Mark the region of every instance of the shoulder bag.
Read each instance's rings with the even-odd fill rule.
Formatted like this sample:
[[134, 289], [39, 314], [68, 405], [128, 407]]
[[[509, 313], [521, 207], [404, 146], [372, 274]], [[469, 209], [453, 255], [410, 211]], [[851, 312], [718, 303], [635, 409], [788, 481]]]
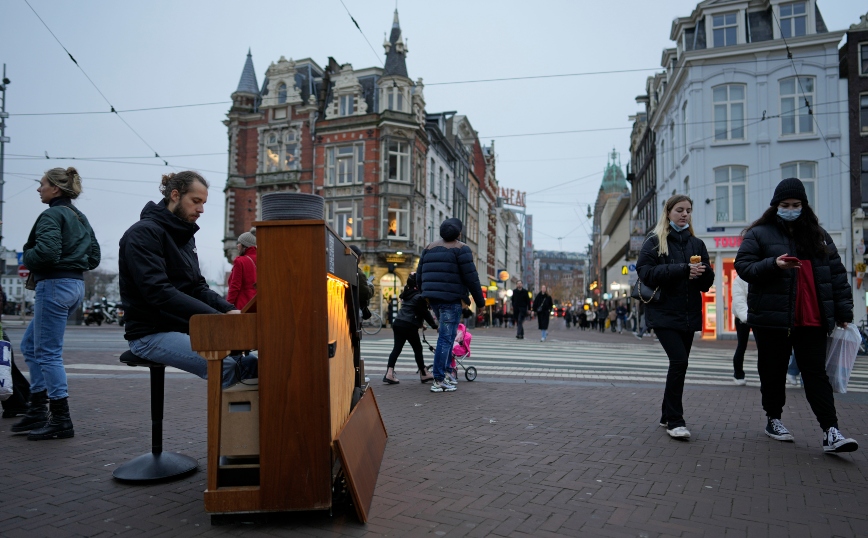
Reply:
[[[642, 301], [644, 304], [648, 304], [652, 302], [659, 302], [661, 295], [661, 291], [659, 286], [653, 289], [637, 278], [637, 282], [631, 289], [631, 298]], [[645, 241], [647, 242], [652, 236], [649, 236]]]

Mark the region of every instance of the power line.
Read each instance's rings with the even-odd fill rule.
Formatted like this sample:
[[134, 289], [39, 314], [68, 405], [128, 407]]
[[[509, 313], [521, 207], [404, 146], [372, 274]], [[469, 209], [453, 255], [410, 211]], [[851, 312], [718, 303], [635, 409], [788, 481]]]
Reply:
[[110, 112], [114, 113], [128, 128], [131, 132], [145, 144], [150, 150], [154, 152], [154, 158], [162, 159], [165, 166], [170, 166], [169, 163], [160, 157], [158, 153], [131, 125], [120, 115], [112, 104], [105, 95], [84, 70], [78, 62], [49, 27], [34, 8], [30, 4], [28, 0], [24, 0], [27, 5], [39, 20], [61, 47], [66, 52], [70, 59], [82, 73], [110, 107]]
[[217, 102], [203, 103], [154, 107], [119, 110], [99, 111], [61, 112], [29, 113], [20, 113], [10, 114], [10, 116], [43, 116], [66, 115], [85, 115], [108, 114], [117, 113], [115, 114], [159, 110], [174, 109], [196, 107], [209, 106], [221, 104], [231, 104], [231, 101], [221, 101]]
[[351, 14], [343, 0], [339, 0], [345, 9], [351, 20], [355, 26], [361, 34], [369, 46], [369, 47], [375, 55], [380, 63], [385, 67], [385, 65], [382, 59], [376, 51], [360, 27], [358, 23]]
[[[101, 163], [120, 164], [163, 167], [163, 165], [156, 163], [134, 162], [115, 160], [99, 159], [72, 157], [51, 157], [47, 155], [42, 157], [17, 157], [8, 160], [24, 161], [25, 160], [68, 160], [90, 162]], [[207, 172], [219, 174], [225, 174], [227, 170], [212, 170], [179, 164], [170, 165], [164, 161], [165, 166], [170, 166], [176, 169], [180, 168], [184, 168], [201, 172]]]
[[[152, 159], [152, 156], [115, 156], [113, 157], [54, 157], [54, 159], [100, 160], [109, 159]], [[209, 156], [226, 155], [227, 151], [212, 153], [185, 154], [169, 155], [165, 155], [166, 158], [202, 156]], [[23, 154], [6, 154], [8, 155], [21, 158], [20, 160], [40, 159], [46, 159], [46, 156]]]
[[[107, 178], [86, 176], [88, 177], [83, 178], [84, 181], [106, 181], [132, 183], [139, 183], [157, 185], [156, 180], [141, 180], [117, 178]], [[33, 176], [40, 178], [45, 174], [27, 173], [13, 173], [7, 172], [8, 175], [16, 176], [20, 178], [39, 182], [39, 180], [32, 177], [26, 177], [29, 176]]]

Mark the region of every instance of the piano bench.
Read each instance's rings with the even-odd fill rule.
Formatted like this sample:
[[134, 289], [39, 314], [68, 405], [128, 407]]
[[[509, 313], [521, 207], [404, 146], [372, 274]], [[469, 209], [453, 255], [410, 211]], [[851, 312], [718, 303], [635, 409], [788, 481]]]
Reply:
[[113, 472], [113, 476], [116, 480], [135, 483], [150, 482], [179, 478], [198, 469], [198, 461], [186, 455], [162, 451], [162, 425], [164, 406], [164, 395], [165, 365], [144, 359], [135, 355], [130, 351], [126, 351], [120, 357], [120, 362], [132, 367], [147, 367], [150, 371], [150, 389], [152, 432], [152, 448], [151, 452], [135, 458], [117, 467]]

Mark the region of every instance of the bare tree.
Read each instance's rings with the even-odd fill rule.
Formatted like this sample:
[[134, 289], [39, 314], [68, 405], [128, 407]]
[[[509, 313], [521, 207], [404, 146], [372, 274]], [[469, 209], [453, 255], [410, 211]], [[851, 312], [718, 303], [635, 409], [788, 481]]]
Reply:
[[117, 273], [112, 273], [98, 269], [84, 272], [85, 295], [85, 300], [93, 300], [107, 295], [110, 285], [117, 276]]

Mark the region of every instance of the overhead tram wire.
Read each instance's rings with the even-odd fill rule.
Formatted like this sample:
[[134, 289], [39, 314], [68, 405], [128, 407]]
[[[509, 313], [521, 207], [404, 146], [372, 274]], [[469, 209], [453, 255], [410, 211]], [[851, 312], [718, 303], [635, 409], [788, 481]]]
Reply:
[[346, 11], [352, 22], [361, 34], [367, 43], [369, 47], [372, 52], [376, 57], [379, 63], [385, 67], [385, 63], [380, 56], [376, 51], [360, 27], [360, 26], [350, 12], [343, 0], [339, 0], [342, 5]]
[[[111, 157], [54, 157], [54, 159], [95, 160], [120, 159], [149, 159], [154, 158], [151, 156], [115, 156]], [[209, 156], [227, 155], [226, 151], [222, 152], [214, 153], [185, 154], [169, 155], [164, 156], [167, 158], [182, 157]], [[21, 158], [20, 160], [41, 159], [47, 158], [44, 156], [24, 154], [11, 154], [7, 153], [6, 155]]]
[[66, 115], [90, 115], [139, 112], [161, 110], [209, 106], [221, 104], [231, 104], [231, 101], [218, 101], [220, 102], [201, 103], [178, 105], [174, 105], [120, 110], [110, 111], [91, 111], [69, 112], [56, 112], [34, 113], [15, 113], [9, 115], [18, 117], [25, 116], [43, 116]]
[[156, 150], [120, 115], [110, 101], [89, 76], [74, 57], [54, 33], [28, 1], [29, 0], [23, 0], [56, 41], [66, 53], [70, 59], [82, 73], [110, 107], [110, 112], [115, 114], [141, 142], [145, 144], [150, 150], [154, 152], [154, 158], [162, 160], [165, 166], [171, 166], [166, 160], [162, 158]]

